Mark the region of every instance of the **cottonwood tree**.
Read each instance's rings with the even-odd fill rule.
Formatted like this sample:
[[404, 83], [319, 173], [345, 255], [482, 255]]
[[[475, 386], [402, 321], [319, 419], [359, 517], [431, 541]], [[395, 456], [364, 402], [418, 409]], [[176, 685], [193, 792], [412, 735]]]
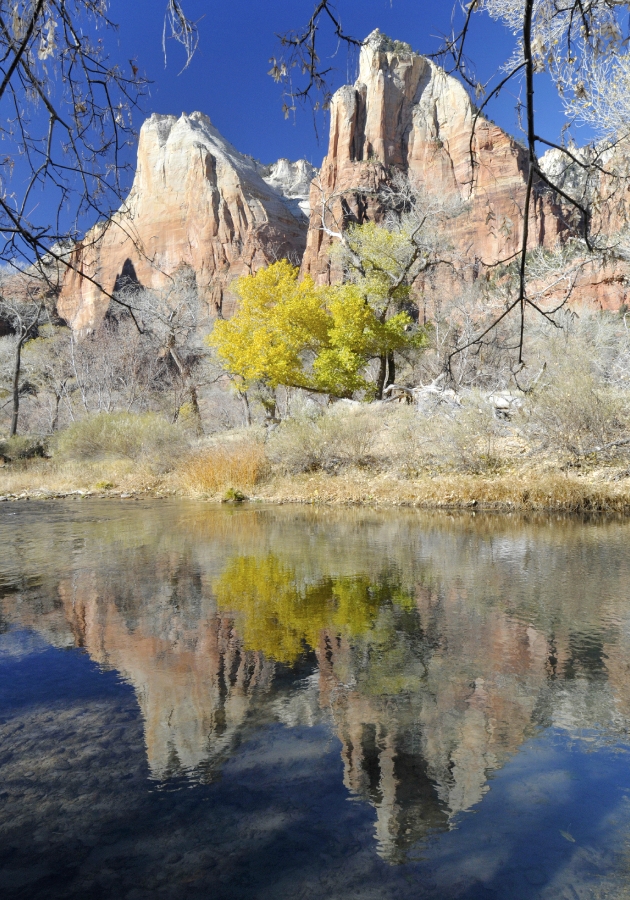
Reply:
[[[351, 223], [346, 227], [334, 216], [334, 196], [325, 197], [322, 193], [321, 228], [334, 241], [331, 254], [333, 264], [341, 269], [344, 282], [355, 285], [381, 324], [402, 312], [416, 319], [418, 304], [411, 299], [418, 279], [441, 267], [454, 269], [457, 258], [444, 235], [449, 222], [461, 214], [464, 208], [459, 200], [448, 201], [431, 195], [401, 172], [394, 172], [375, 195], [380, 208], [382, 223], [368, 222], [361, 224]], [[396, 382], [395, 350], [416, 349], [424, 341], [415, 344], [380, 348], [374, 397], [381, 399], [384, 391]], [[406, 327], [415, 329], [418, 335], [424, 337], [426, 332], [415, 323]]]
[[241, 388], [245, 390], [254, 385], [263, 384], [272, 391], [281, 386], [342, 398], [350, 398], [356, 391], [372, 397], [380, 388], [369, 378], [368, 365], [373, 358], [381, 358], [391, 352], [417, 347], [424, 342], [424, 332], [412, 329], [412, 318], [404, 310], [383, 318], [366, 299], [364, 285], [351, 282], [331, 287], [317, 287], [309, 276], [299, 281], [299, 272], [285, 260], [236, 281], [234, 289], [240, 300], [239, 308], [231, 320], [217, 320], [209, 339], [228, 372], [240, 380]]

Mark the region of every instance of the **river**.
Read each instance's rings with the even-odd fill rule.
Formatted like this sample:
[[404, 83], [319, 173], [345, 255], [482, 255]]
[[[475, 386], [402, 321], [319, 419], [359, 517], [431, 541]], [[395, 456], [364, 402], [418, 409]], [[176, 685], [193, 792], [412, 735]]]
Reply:
[[300, 507], [219, 506], [188, 501], [75, 500], [0, 504], [0, 894], [3, 900], [205, 898], [220, 900], [407, 900], [577, 900], [630, 898], [630, 523], [621, 520]]

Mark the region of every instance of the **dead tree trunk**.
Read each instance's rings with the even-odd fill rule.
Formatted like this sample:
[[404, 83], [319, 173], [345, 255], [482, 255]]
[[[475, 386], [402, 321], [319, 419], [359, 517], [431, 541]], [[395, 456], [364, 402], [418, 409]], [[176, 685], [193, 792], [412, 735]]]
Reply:
[[14, 437], [17, 433], [19, 415], [20, 397], [20, 389], [21, 357], [22, 349], [25, 339], [25, 335], [21, 335], [19, 339], [16, 348], [12, 385], [12, 414], [9, 437]]
[[[199, 407], [197, 389], [192, 379], [189, 366], [183, 362], [174, 346], [170, 345], [169, 349], [170, 355], [176, 365], [188, 396], [191, 409], [196, 424], [196, 428], [199, 434], [203, 433], [201, 421], [201, 415]], [[178, 419], [181, 408], [175, 413], [175, 422]]]

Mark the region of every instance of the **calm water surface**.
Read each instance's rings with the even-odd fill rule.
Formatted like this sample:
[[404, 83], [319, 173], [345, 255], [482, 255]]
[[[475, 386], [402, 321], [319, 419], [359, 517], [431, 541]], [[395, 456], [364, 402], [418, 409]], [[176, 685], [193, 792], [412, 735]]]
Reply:
[[630, 897], [630, 523], [342, 510], [223, 508], [184, 502], [83, 501], [0, 505], [0, 898], [43, 898], [197, 898], [433, 900], [579, 900]]

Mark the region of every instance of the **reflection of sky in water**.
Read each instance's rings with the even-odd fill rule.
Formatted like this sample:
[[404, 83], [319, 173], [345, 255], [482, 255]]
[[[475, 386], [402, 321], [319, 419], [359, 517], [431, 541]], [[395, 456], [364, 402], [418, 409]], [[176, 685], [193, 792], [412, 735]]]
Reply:
[[0, 666], [10, 664], [15, 660], [47, 650], [50, 646], [43, 636], [31, 631], [19, 630], [12, 628], [4, 633], [0, 633]]
[[[630, 823], [628, 593], [630, 566], [624, 557], [629, 525], [478, 520], [368, 513], [258, 512], [241, 516], [191, 504], [82, 505], [31, 508], [0, 524], [0, 542], [20, 541], [21, 556], [0, 559], [0, 896], [14, 898], [118, 897], [385, 898], [616, 898], [630, 897]], [[534, 562], [523, 565], [524, 547]]]

